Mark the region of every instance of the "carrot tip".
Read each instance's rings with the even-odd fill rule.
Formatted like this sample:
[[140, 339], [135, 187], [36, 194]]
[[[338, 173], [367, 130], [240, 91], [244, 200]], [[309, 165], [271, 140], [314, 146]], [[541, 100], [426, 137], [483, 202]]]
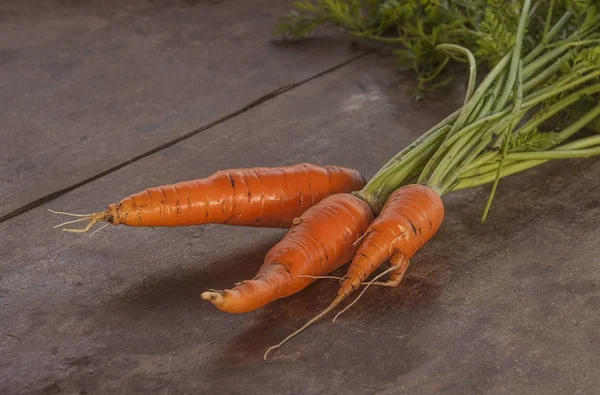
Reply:
[[84, 228], [80, 229], [63, 229], [63, 231], [73, 233], [83, 233], [89, 231], [94, 224], [101, 221], [107, 221], [108, 217], [108, 212], [106, 211], [97, 213], [87, 214], [76, 214], [51, 210], [49, 208], [48, 212], [49, 211], [55, 214], [65, 215], [73, 217], [78, 217], [77, 219], [65, 222], [54, 226], [54, 228], [58, 228], [66, 225], [83, 221], [89, 221], [88, 225]]
[[224, 298], [222, 294], [224, 292], [220, 291], [216, 291], [215, 290], [211, 291], [207, 291], [202, 293], [201, 296], [202, 299], [207, 300], [212, 303], [216, 306], [218, 306], [222, 304], [224, 300]]

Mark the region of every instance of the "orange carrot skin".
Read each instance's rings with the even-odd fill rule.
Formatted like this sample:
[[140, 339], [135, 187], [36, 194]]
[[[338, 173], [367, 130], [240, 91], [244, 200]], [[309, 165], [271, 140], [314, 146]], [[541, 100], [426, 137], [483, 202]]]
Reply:
[[426, 186], [417, 184], [411, 184], [399, 188], [390, 195], [378, 217], [373, 221], [361, 243], [353, 259], [338, 291], [338, 300], [342, 299], [358, 288], [365, 279], [379, 266], [396, 254], [401, 254], [404, 261], [408, 261], [438, 230], [444, 218], [444, 207], [440, 196], [432, 189]]
[[306, 211], [300, 218], [301, 222], [290, 229], [283, 239], [271, 249], [265, 257], [265, 261], [258, 273], [252, 280], [244, 281], [230, 290], [203, 293], [202, 298], [211, 301], [218, 309], [230, 313], [243, 313], [255, 310], [275, 300], [297, 293], [316, 280], [302, 277], [298, 275], [310, 275], [315, 276], [327, 274], [351, 260], [357, 248], [354, 244], [364, 233], [373, 219], [372, 211], [366, 203], [351, 194], [337, 194], [328, 197]]
[[105, 216], [106, 220], [115, 225], [162, 227], [197, 225], [212, 223], [259, 227], [275, 227], [290, 228], [294, 219], [327, 196], [337, 193], [348, 192], [361, 189], [366, 181], [358, 171], [336, 166], [320, 166], [305, 163], [284, 167], [265, 167], [219, 171], [206, 178], [176, 183], [159, 187], [150, 188], [125, 198], [118, 203], [108, 206]]

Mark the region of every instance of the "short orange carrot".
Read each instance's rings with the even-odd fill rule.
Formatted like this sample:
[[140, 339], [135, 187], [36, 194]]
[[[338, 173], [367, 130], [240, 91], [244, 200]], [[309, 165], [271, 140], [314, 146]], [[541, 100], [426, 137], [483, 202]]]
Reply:
[[147, 189], [129, 196], [114, 204], [109, 205], [105, 211], [88, 215], [75, 215], [83, 218], [68, 223], [89, 220], [90, 222], [85, 229], [64, 229], [79, 232], [89, 230], [95, 222], [105, 221], [114, 225], [124, 225], [138, 227], [165, 227], [198, 225], [212, 223], [259, 227], [276, 227], [289, 228], [295, 218], [299, 217], [303, 212], [329, 195], [357, 190], [363, 187], [366, 181], [358, 171], [336, 166], [321, 166], [304, 163], [285, 167], [262, 167], [219, 171], [206, 178], [187, 181]]
[[359, 287], [362, 282], [380, 265], [389, 260], [391, 266], [400, 264], [401, 270], [391, 272], [389, 286], [396, 286], [400, 283], [409, 259], [437, 232], [444, 218], [444, 207], [440, 196], [432, 189], [424, 185], [410, 184], [399, 188], [390, 195], [378, 217], [373, 221], [361, 243], [338, 292], [338, 298], [342, 300]]
[[335, 298], [327, 308], [308, 322], [301, 328], [267, 351], [265, 358], [270, 351], [278, 348], [329, 312], [345, 299], [362, 284], [364, 280], [382, 264], [389, 260], [390, 268], [390, 280], [379, 284], [394, 287], [399, 285], [405, 273], [409, 260], [438, 230], [443, 220], [444, 214], [444, 207], [441, 199], [437, 192], [424, 185], [410, 184], [399, 188], [390, 195], [379, 214], [371, 224], [363, 237]]
[[265, 257], [265, 261], [258, 273], [253, 279], [242, 282], [229, 290], [203, 292], [201, 297], [213, 303], [218, 309], [230, 313], [243, 313], [257, 309], [277, 299], [297, 293], [316, 280], [302, 276], [317, 276], [326, 274], [338, 268], [351, 260], [358, 246], [356, 242], [364, 233], [373, 219], [372, 211], [367, 204], [353, 195], [344, 193], [329, 196], [302, 214], [293, 226], [279, 243], [274, 246]]

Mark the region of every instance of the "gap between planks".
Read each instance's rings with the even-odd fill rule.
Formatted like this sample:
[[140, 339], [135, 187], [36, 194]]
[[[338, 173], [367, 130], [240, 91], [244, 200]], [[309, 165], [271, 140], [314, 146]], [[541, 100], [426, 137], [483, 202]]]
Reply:
[[274, 90], [262, 96], [243, 107], [216, 120], [183, 135], [166, 142], [143, 153], [127, 160], [76, 183], [41, 197], [11, 211], [0, 218], [0, 223], [3, 222], [53, 200], [71, 191], [78, 188], [151, 155], [196, 135], [250, 110], [278, 96], [291, 90], [328, 74], [336, 71], [372, 53], [372, 51], [366, 51], [345, 61], [298, 82], [289, 84]]

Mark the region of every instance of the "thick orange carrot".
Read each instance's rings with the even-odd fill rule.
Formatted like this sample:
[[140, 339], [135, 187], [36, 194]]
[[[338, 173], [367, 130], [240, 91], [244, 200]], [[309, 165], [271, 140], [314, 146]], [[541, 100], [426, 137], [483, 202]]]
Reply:
[[219, 171], [206, 178], [146, 189], [125, 198], [118, 203], [109, 205], [106, 211], [89, 215], [72, 222], [90, 220], [90, 225], [80, 231], [86, 231], [96, 222], [105, 221], [115, 225], [158, 227], [197, 225], [211, 223], [260, 227], [278, 227], [289, 228], [295, 218], [327, 196], [337, 193], [350, 192], [362, 188], [366, 181], [358, 171], [336, 166], [319, 166], [311, 164], [298, 164], [293, 166], [269, 168], [265, 167]]
[[[444, 218], [444, 207], [440, 196], [432, 189], [424, 185], [411, 184], [402, 187], [393, 192], [387, 200], [381, 212], [368, 229], [352, 262], [338, 292], [338, 298], [343, 299], [360, 286], [364, 279], [383, 263], [389, 260], [392, 265], [399, 265], [404, 271], [407, 266], [406, 262], [437, 232]], [[404, 275], [403, 271], [392, 271], [390, 275], [390, 285], [398, 285]]]
[[350, 194], [337, 194], [328, 197], [309, 209], [296, 221], [297, 225], [293, 226], [281, 241], [273, 247], [265, 257], [265, 261], [258, 273], [252, 280], [242, 282], [230, 290], [203, 292], [201, 297], [211, 302], [220, 310], [231, 313], [243, 313], [257, 309], [277, 299], [297, 293], [315, 280], [301, 276], [306, 275], [318, 276], [329, 273], [351, 260], [358, 246], [356, 242], [364, 233], [373, 219], [373, 215], [369, 206], [360, 199]]
[[444, 207], [440, 197], [434, 190], [424, 185], [411, 184], [399, 188], [390, 195], [378, 217], [374, 220], [366, 232], [343, 280], [336, 297], [326, 309], [280, 343], [270, 348], [265, 355], [283, 344], [329, 312], [361, 285], [366, 278], [384, 262], [389, 261], [390, 266], [390, 280], [379, 284], [393, 287], [398, 285], [401, 281], [408, 265], [408, 261], [438, 230], [443, 220], [444, 214]]

